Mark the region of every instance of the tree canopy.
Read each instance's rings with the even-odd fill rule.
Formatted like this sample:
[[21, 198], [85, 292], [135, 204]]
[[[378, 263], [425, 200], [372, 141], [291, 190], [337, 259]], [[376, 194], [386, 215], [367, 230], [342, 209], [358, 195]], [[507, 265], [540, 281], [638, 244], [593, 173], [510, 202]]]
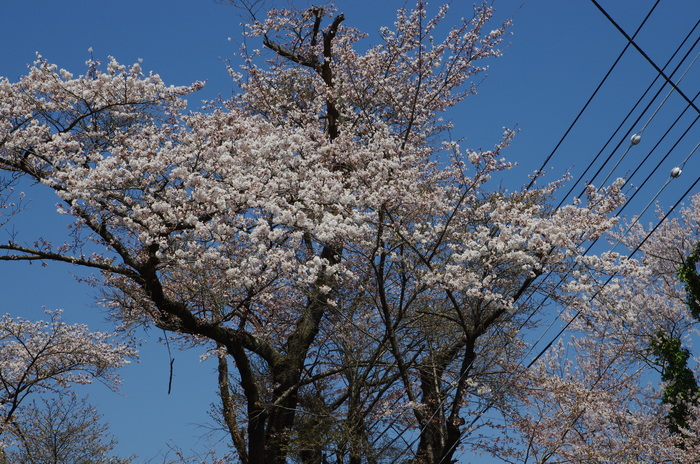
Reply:
[[[666, 432], [659, 388], [647, 388], [649, 342], [660, 331], [686, 332], [691, 323], [681, 287], [658, 272], [673, 255], [668, 250], [646, 263], [612, 253], [586, 254], [584, 246], [616, 226], [614, 212], [624, 201], [621, 179], [604, 188], [588, 187], [586, 197], [555, 209], [548, 204], [563, 181], [535, 182], [529, 187], [507, 192], [491, 179], [510, 166], [504, 154], [514, 133], [508, 130], [489, 150], [469, 150], [449, 138], [445, 112], [474, 93], [473, 80], [499, 52], [508, 24], [489, 26], [492, 10], [488, 4], [475, 9], [472, 17], [452, 22], [445, 5], [430, 17], [423, 1], [414, 9], [400, 9], [393, 28], [383, 28], [379, 44], [371, 45], [331, 6], [297, 10], [271, 9], [264, 18], [252, 15], [246, 39], [262, 48], [246, 51], [243, 69], [230, 72], [240, 92], [210, 108], [185, 112], [185, 98], [204, 84], [174, 87], [134, 65], [88, 60], [86, 73], [76, 76], [41, 58], [16, 82], [0, 80], [0, 166], [9, 186], [20, 177], [46, 186], [60, 199], [59, 212], [72, 220], [65, 243], [52, 243], [39, 237], [19, 237], [0, 246], [3, 261], [59, 261], [99, 271], [104, 304], [124, 327], [156, 326], [218, 358], [219, 418], [230, 436], [234, 457], [243, 463], [453, 463], [465, 447], [516, 462], [695, 462], [691, 435], [680, 438]], [[530, 366], [525, 363], [531, 335], [552, 315], [543, 297], [563, 307], [570, 338], [558, 340]], [[7, 188], [6, 221], [21, 213], [10, 206], [14, 193]], [[678, 439], [688, 440], [683, 457], [679, 457]]]

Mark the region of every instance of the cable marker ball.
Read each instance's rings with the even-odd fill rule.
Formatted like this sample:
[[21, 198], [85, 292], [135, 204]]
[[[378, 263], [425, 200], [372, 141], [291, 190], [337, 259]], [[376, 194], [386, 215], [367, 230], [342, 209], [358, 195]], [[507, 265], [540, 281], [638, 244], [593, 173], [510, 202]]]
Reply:
[[674, 167], [671, 172], [670, 175], [672, 178], [678, 178], [682, 173], [682, 169], [681, 171], [680, 167]]
[[641, 140], [641, 135], [639, 134], [635, 134], [631, 137], [630, 142], [633, 145], [637, 145]]

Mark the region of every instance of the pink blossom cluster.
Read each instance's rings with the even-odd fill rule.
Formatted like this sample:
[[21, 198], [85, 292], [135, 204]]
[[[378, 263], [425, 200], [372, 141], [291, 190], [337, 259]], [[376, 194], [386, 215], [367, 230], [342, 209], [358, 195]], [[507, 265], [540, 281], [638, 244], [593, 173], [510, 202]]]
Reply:
[[[248, 51], [242, 74], [231, 71], [242, 92], [208, 110], [185, 112], [185, 97], [202, 86], [169, 87], [155, 74], [144, 75], [140, 65], [124, 66], [111, 59], [105, 68], [90, 60], [87, 73], [77, 78], [40, 58], [18, 82], [0, 81], [0, 169], [11, 175], [23, 175], [52, 189], [60, 200], [59, 212], [74, 218], [70, 240], [58, 247], [48, 242], [0, 244], [4, 260], [62, 261], [101, 270], [106, 305], [127, 325], [152, 324], [217, 354], [224, 418], [241, 461], [283, 463], [289, 454], [331, 449], [357, 457], [369, 453], [400, 461], [413, 452], [417, 462], [448, 462], [477, 429], [464, 426], [487, 405], [500, 411], [503, 421], [485, 421], [481, 433], [493, 435], [473, 446], [514, 461], [639, 462], [678, 454], [677, 439], [663, 432], [663, 412], [645, 355], [650, 337], [662, 329], [687, 334], [690, 323], [673, 267], [697, 237], [698, 199], [686, 212], [687, 225], [670, 222], [657, 238], [647, 242], [641, 262], [612, 253], [586, 255], [583, 248], [616, 227], [614, 212], [624, 201], [621, 179], [605, 189], [588, 188], [586, 197], [555, 210], [548, 204], [563, 181], [510, 192], [495, 186], [492, 178], [511, 166], [505, 157], [512, 130], [488, 150], [469, 150], [445, 138], [444, 112], [474, 92], [469, 79], [486, 69], [484, 61], [497, 56], [508, 24], [487, 31], [492, 8], [477, 8], [472, 19], [459, 21], [438, 40], [449, 9], [443, 6], [431, 19], [421, 1], [415, 10], [400, 10], [394, 27], [382, 29], [380, 44], [358, 51], [364, 37], [332, 9], [270, 10], [267, 19], [251, 24], [248, 38], [261, 40], [266, 50]], [[522, 364], [531, 340], [551, 314], [544, 297], [564, 306], [570, 331], [529, 369]], [[79, 328], [59, 326], [76, 337], [105, 370], [119, 366], [131, 353]], [[397, 423], [419, 438], [403, 450], [395, 448]], [[85, 374], [67, 373], [51, 377], [60, 382], [86, 382]], [[645, 233], [639, 228], [624, 239], [633, 247]], [[229, 386], [228, 357], [235, 367]]]

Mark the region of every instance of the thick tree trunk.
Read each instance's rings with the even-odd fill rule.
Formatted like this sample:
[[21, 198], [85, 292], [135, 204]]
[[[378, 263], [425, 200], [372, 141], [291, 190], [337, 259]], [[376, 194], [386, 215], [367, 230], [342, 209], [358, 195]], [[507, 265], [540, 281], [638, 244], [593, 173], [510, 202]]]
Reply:
[[[249, 464], [248, 452], [246, 444], [246, 439], [239, 427], [237, 421], [233, 398], [231, 396], [231, 391], [229, 377], [228, 363], [226, 353], [217, 352], [218, 360], [218, 383], [221, 401], [222, 401], [222, 410], [224, 421], [227, 427], [233, 443], [242, 464]], [[218, 343], [218, 348], [221, 349], [222, 345]]]
[[[466, 392], [466, 385], [471, 367], [475, 356], [474, 351], [474, 340], [465, 338], [462, 342], [454, 345], [448, 350], [432, 358], [419, 369], [420, 386], [422, 397], [421, 404], [427, 408], [423, 415], [424, 421], [414, 464], [452, 464], [454, 454], [461, 439], [460, 427], [463, 422], [459, 416], [459, 412]], [[455, 388], [450, 386], [446, 387], [442, 386], [443, 377], [447, 368], [455, 358], [459, 352], [463, 352], [459, 378]]]
[[275, 403], [269, 409], [269, 416], [266, 433], [267, 446], [266, 451], [267, 458], [264, 462], [272, 464], [285, 464], [289, 448], [290, 433], [294, 425], [296, 408], [298, 403], [298, 388], [297, 384], [301, 376], [301, 370], [298, 366], [298, 359], [287, 359], [278, 365], [272, 367], [272, 378], [274, 386], [273, 395]]
[[422, 396], [421, 404], [427, 409], [424, 413], [425, 423], [420, 425], [422, 430], [416, 456], [415, 464], [436, 464], [440, 461], [446, 442], [446, 433], [445, 414], [441, 391], [439, 383], [441, 379], [444, 367], [429, 364], [422, 367], [420, 371], [420, 384]]

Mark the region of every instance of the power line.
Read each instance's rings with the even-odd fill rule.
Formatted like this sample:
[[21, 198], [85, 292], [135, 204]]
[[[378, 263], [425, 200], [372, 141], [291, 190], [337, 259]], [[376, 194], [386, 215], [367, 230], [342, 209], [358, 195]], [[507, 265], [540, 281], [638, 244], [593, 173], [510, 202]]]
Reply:
[[659, 75], [661, 75], [672, 88], [697, 112], [700, 114], [700, 109], [683, 93], [681, 89], [677, 87], [675, 83], [673, 83], [646, 53], [634, 42], [633, 37], [630, 37], [614, 20], [598, 3], [596, 0], [591, 0], [594, 4], [601, 12], [618, 30], [637, 51], [652, 65]]
[[[627, 258], [631, 258], [644, 244], [665, 221], [668, 217], [678, 206], [683, 200], [700, 181], [699, 176], [671, 208], [661, 219], [656, 225], [631, 252]], [[581, 313], [579, 309], [574, 315], [547, 344], [544, 348], [542, 348], [534, 358], [527, 364], [526, 368], [531, 368], [549, 349], [556, 341], [571, 325]], [[479, 419], [496, 403], [493, 400], [488, 404], [473, 418], [468, 427], [465, 428], [463, 435], [470, 433], [472, 428]], [[661, 162], [659, 162], [654, 170], [645, 180], [645, 183], [653, 173], [658, 169], [660, 165], [688, 132], [700, 116], [699, 115], [676, 142]], [[651, 204], [667, 186], [672, 178], [677, 177], [681, 172], [674, 169], [670, 177], [644, 209], [642, 213], [648, 209]], [[614, 272], [593, 295], [588, 299], [591, 301], [609, 284], [616, 275]], [[697, 144], [694, 149], [685, 157], [680, 166], [682, 167], [695, 152], [698, 148]], [[677, 123], [680, 118], [690, 106], [690, 104], [674, 122], [664, 135], [664, 138], [673, 126]], [[586, 253], [595, 244], [596, 240], [587, 248]], [[629, 232], [630, 226], [625, 233]], [[658, 142], [654, 148], [658, 147]], [[541, 308], [542, 302], [538, 307]], [[642, 114], [647, 111], [645, 109]], [[648, 158], [648, 154], [644, 161]], [[629, 202], [624, 205], [627, 206]], [[619, 211], [616, 216], [620, 214]], [[545, 333], [550, 329], [548, 328]], [[638, 167], [635, 172], [639, 169]], [[639, 191], [638, 189], [635, 194]], [[681, 62], [685, 60], [684, 58]]]
[[[634, 134], [631, 139], [631, 145], [636, 145], [641, 139], [643, 133], [667, 101], [673, 90], [670, 90], [648, 119], [641, 129]], [[613, 168], [609, 172], [605, 179], [601, 183], [601, 188], [613, 174], [615, 170], [623, 160], [629, 151], [629, 148], [620, 158]], [[691, 62], [678, 80], [679, 84], [690, 70], [700, 55], [696, 55], [692, 62]], [[651, 153], [651, 151], [640, 164], [640, 167], [648, 158]], [[680, 118], [680, 117], [673, 123], [672, 128]], [[670, 130], [670, 129], [664, 135], [663, 140]], [[660, 140], [654, 148], [655, 149], [660, 142]], [[625, 181], [628, 182], [629, 178]]]
[[[629, 197], [618, 213], [618, 215], [622, 213], [650, 179], [655, 172], [659, 169], [661, 165], [671, 154], [700, 119], [700, 115], [697, 115], [684, 131], [677, 139], [675, 143], [672, 145], [650, 173], [646, 177], [633, 193]], [[664, 133], [640, 164], [630, 175], [627, 180], [632, 179], [642, 166], [665, 138], [685, 114], [689, 107], [687, 106], [674, 121]], [[700, 95], [700, 91], [695, 95], [695, 99]]]
[[[686, 191], [659, 222], [645, 237], [628, 256], [629, 259], [635, 254], [689, 193], [700, 181], [700, 176]], [[579, 310], [536, 356], [527, 364], [526, 369], [531, 368], [539, 359], [570, 326], [574, 321], [580, 315], [581, 311]], [[484, 407], [472, 420], [461, 434], [462, 435], [467, 434], [481, 417], [495, 404], [495, 400], [491, 400]], [[420, 438], [425, 427], [422, 427], [415, 439], [409, 443], [401, 436], [411, 428], [407, 427], [404, 431], [400, 432], [398, 436], [393, 439], [391, 443], [395, 442], [399, 438], [403, 439], [409, 446], [403, 449], [399, 457], [406, 453], [415, 443]], [[616, 275], [614, 272], [593, 295], [588, 299], [591, 301], [609, 284]], [[682, 167], [697, 149], [697, 145], [686, 157], [681, 164]], [[654, 198], [655, 199], [668, 184], [672, 178], [677, 177], [672, 174], [668, 181], [661, 188]], [[594, 240], [584, 253], [587, 253], [598, 240]], [[429, 420], [432, 421], [439, 408], [437, 408]], [[441, 404], [447, 400], [447, 394], [441, 402]], [[536, 307], [541, 309], [542, 302]], [[459, 444], [461, 439], [454, 444]], [[543, 335], [547, 332], [552, 325], [550, 326]], [[644, 210], [648, 209], [649, 204]]]
[[[668, 217], [678, 206], [683, 200], [700, 181], [700, 176], [693, 183], [681, 196], [678, 200], [660, 220], [656, 225], [635, 248], [628, 256], [629, 259], [639, 250], [654, 233], [665, 221]], [[534, 358], [526, 366], [527, 369], [531, 368], [549, 349], [570, 326], [578, 317], [582, 313], [579, 309], [572, 317]], [[461, 434], [460, 440], [457, 441], [458, 444], [464, 436], [468, 434], [479, 419], [495, 404], [495, 400], [491, 400], [477, 415], [464, 430]], [[616, 275], [614, 272], [605, 282], [589, 299], [590, 302], [600, 293], [605, 286], [609, 284]]]
[[[611, 136], [595, 158], [588, 166], [584, 174], [580, 177], [563, 197], [556, 208], [560, 208], [588, 170], [590, 169], [614, 136], [619, 130], [654, 84], [659, 77], [658, 75], [649, 86], [644, 93]], [[614, 216], [619, 216], [655, 172], [690, 130], [700, 117], [700, 114], [689, 126], [648, 176], [622, 207]], [[633, 177], [675, 126], [690, 106], [687, 106], [665, 132], [659, 140], [629, 177], [627, 181]], [[634, 122], [633, 126], [637, 124], [663, 90], [663, 85], [657, 92]], [[667, 62], [664, 67], [668, 66], [690, 36], [700, 23], [700, 21], [698, 21]], [[671, 73], [672, 76], [676, 73], [682, 64], [690, 54], [700, 40], [700, 38], [698, 38]], [[624, 138], [617, 145], [604, 163], [596, 172], [593, 177], [594, 178], [598, 176], [604, 167], [624, 141]], [[550, 296], [546, 296], [537, 307], [533, 314], [546, 303]], [[587, 253], [598, 241], [594, 240], [583, 253]], [[568, 271], [555, 286], [555, 288], [559, 286], [568, 275]], [[553, 271], [551, 271], [541, 280], [544, 282], [552, 275]], [[636, 143], [630, 142], [625, 154]], [[532, 298], [532, 294], [526, 299], [525, 304]], [[542, 335], [543, 337], [552, 325], [549, 326]], [[643, 126], [646, 128], [651, 119]], [[585, 188], [580, 195], [581, 197], [585, 192]], [[700, 91], [695, 97], [700, 96]], [[540, 341], [538, 340], [535, 345]]]
[[[570, 132], [573, 128], [606, 81], [631, 44], [629, 42], [620, 53], [605, 75], [579, 112], [554, 148], [547, 157], [540, 168], [533, 177], [531, 181], [526, 188], [527, 191], [532, 187], [539, 176]], [[634, 37], [638, 34], [661, 0], [657, 0], [645, 17], [632, 36]]]
[[[554, 149], [547, 158], [540, 169], [537, 173], [532, 180], [526, 189], [531, 188], [534, 183], [536, 179], [550, 160], [559, 147], [563, 141], [568, 135], [571, 130], [588, 106], [610, 74], [611, 74], [612, 70], [619, 61], [621, 57], [625, 52], [630, 45], [630, 44], [635, 45], [632, 41], [629, 41], [625, 48], [608, 72], [596, 89], [593, 94], [589, 99], [577, 116], [574, 121], [571, 125], [567, 130], [564, 135]], [[542, 355], [561, 334], [567, 329], [565, 328], [555, 337], [554, 341], [550, 342], [547, 347], [544, 348], [531, 362], [528, 366], [529, 367], [537, 361]], [[630, 256], [636, 252], [639, 247], [641, 247], [646, 240], [656, 229], [655, 227], [649, 234], [632, 253]], [[410, 444], [408, 443], [408, 447], [400, 454], [402, 455], [408, 451], [413, 445], [417, 439], [416, 437]], [[392, 443], [398, 438], [403, 439], [402, 435], [408, 430], [408, 428], [401, 432], [397, 431], [399, 436], [395, 437]], [[672, 61], [676, 54], [684, 44], [685, 39], [682, 44], [678, 47], [676, 51], [669, 61], [669, 63]], [[472, 426], [483, 414], [488, 408], [488, 407], [484, 409], [472, 423]], [[697, 180], [691, 187], [684, 195], [679, 201], [679, 203], [698, 182]], [[657, 1], [652, 9], [644, 20], [645, 21], [659, 2]], [[605, 287], [610, 280], [615, 276], [613, 275], [601, 288], [601, 289]], [[667, 78], [665, 74], [661, 73], [659, 74], [662, 76], [668, 81], [668, 76]], [[651, 105], [651, 103], [647, 107], [642, 114], [644, 114]], [[651, 88], [656, 81], [656, 78], [649, 87]], [[677, 86], [672, 84], [674, 90], [677, 90]], [[661, 221], [657, 227], [661, 224], [666, 217], [664, 217]], [[692, 31], [690, 32], [686, 38], [687, 39], [691, 35]], [[640, 28], [641, 30], [641, 24], [635, 34], [636, 35]], [[693, 108], [697, 110], [696, 105], [692, 105]], [[635, 106], [636, 107], [639, 103], [642, 100], [640, 99]], [[465, 432], [471, 428], [469, 426]], [[686, 59], [684, 57], [681, 63]], [[674, 208], [679, 204], [677, 202]], [[570, 325], [572, 321], [569, 321], [569, 325]], [[698, 23], [694, 26], [697, 27]], [[652, 101], [657, 97], [655, 96]], [[659, 90], [658, 96], [661, 90]], [[404, 440], [405, 444], [406, 442], [405, 438]], [[642, 25], [645, 23], [643, 21]], [[649, 90], [647, 88], [647, 93]], [[643, 94], [642, 98], [645, 96]], [[595, 297], [594, 295], [591, 299]], [[418, 435], [420, 436], [420, 432]], [[657, 70], [658, 72], [658, 67]], [[658, 75], [657, 78], [658, 80]], [[646, 91], [645, 94], [646, 96]]]
[[[644, 244], [658, 228], [683, 200], [700, 181], [700, 177], [698, 177], [679, 199], [660, 220], [657, 224], [644, 238], [627, 257], [631, 258]], [[531, 367], [553, 344], [568, 328], [575, 319], [580, 315], [581, 311], [579, 310], [538, 354], [528, 363], [527, 368]], [[592, 301], [609, 282], [617, 275], [613, 273], [596, 293], [590, 297], [589, 301]]]
[[[561, 207], [577, 186], [603, 153], [608, 145], [610, 144], [620, 130], [661, 76], [657, 75], [652, 81], [642, 95], [633, 106], [603, 146], [576, 181], [572, 185], [560, 201], [556, 208]], [[688, 33], [665, 64], [664, 69], [669, 66], [677, 54], [700, 24], [700, 19]], [[660, 87], [640, 114], [631, 125], [632, 129], [639, 122], [652, 105], [654, 100], [658, 97], [663, 89], [664, 86]], [[627, 139], [629, 131], [618, 143], [613, 149], [611, 153], [591, 179], [591, 181], [596, 178], [613, 155]], [[674, 75], [696, 46], [700, 40], [698, 37], [693, 44], [673, 70], [671, 75]], [[579, 195], [582, 196], [585, 192], [585, 187]]]
[[[690, 124], [664, 156], [647, 176], [642, 183], [627, 200], [625, 203], [615, 215], [615, 217], [619, 216], [630, 203], [633, 198], [638, 194], [651, 177], [660, 167], [663, 162], [667, 159], [683, 138], [687, 135], [690, 130], [700, 118], [699, 114]], [[645, 163], [654, 151], [658, 148], [661, 143], [680, 120], [690, 106], [687, 106], [685, 110], [681, 113], [664, 133], [654, 146], [648, 153], [646, 156], [628, 178], [628, 182], [638, 171], [641, 167], [641, 165]], [[544, 303], [549, 299], [548, 295], [537, 307], [533, 314], [544, 305]], [[595, 239], [587, 248], [583, 253], [587, 253], [597, 242]], [[555, 286], [555, 288], [561, 284], [566, 276], [568, 276], [568, 271]], [[552, 270], [543, 278], [543, 282], [550, 277], [553, 272]], [[565, 198], [558, 204], [557, 208], [561, 207], [565, 200]], [[644, 113], [650, 106], [649, 104], [637, 121], [639, 121]], [[602, 166], [596, 173], [594, 177], [598, 175], [602, 169]], [[685, 164], [690, 155], [681, 163]], [[551, 326], [551, 324], [543, 334], [544, 336]], [[570, 189], [565, 197], [567, 197], [571, 191]], [[613, 152], [620, 146], [621, 141]], [[700, 95], [700, 91], [695, 97], [696, 98]], [[533, 296], [531, 294], [526, 302]], [[634, 144], [630, 144], [628, 149]], [[540, 341], [538, 340], [535, 344], [536, 344]]]
[[[674, 90], [678, 92], [686, 101], [687, 102], [689, 107], [693, 108], [696, 112], [700, 113], [697, 108], [693, 102], [693, 101], [689, 100], [687, 96], [679, 89], [677, 85], [670, 81], [669, 77], [664, 74], [655, 64], [650, 59], [637, 45], [609, 16], [598, 4], [595, 0], [592, 0], [593, 2], [605, 15], [623, 34], [627, 39], [628, 41], [628, 45], [632, 45], [651, 63], [654, 67], [660, 76], [662, 76], [666, 81], [666, 82], [670, 84]], [[671, 208], [661, 219], [658, 223], [644, 238], [635, 248], [629, 255], [629, 257], [632, 257], [646, 242], [651, 236], [664, 222], [667, 218], [677, 207], [683, 200], [700, 181], [700, 177], [698, 177], [693, 183], [678, 200]], [[574, 315], [564, 326], [552, 339], [545, 347], [541, 349], [537, 355], [528, 363], [527, 368], [529, 368], [535, 364], [546, 352], [553, 344], [571, 325], [574, 321], [580, 314], [580, 310], [574, 314]], [[488, 409], [493, 406], [493, 402], [489, 404], [471, 421], [469, 428], [468, 426], [462, 434], [463, 436], [467, 433], [471, 433], [471, 430], [474, 425], [483, 415]], [[593, 300], [608, 283], [614, 278], [616, 274], [612, 274], [606, 281], [589, 299], [589, 301], [593, 301]], [[698, 148], [697, 145], [685, 159], [682, 164], [686, 164], [685, 163], [688, 159], [695, 151]], [[669, 179], [659, 191], [654, 198], [658, 197], [658, 196], [661, 192], [668, 184], [670, 180], [670, 177]], [[572, 125], [562, 138], [557, 146], [554, 151], [558, 148], [561, 143], [561, 142], [566, 136], [570, 130], [573, 125]], [[543, 165], [543, 167], [539, 170], [541, 171], [552, 156], [554, 152], [552, 152]], [[679, 172], [674, 169], [674, 171], [676, 175], [672, 174], [671, 177], [676, 177]], [[533, 181], [528, 185], [528, 189], [531, 187], [534, 182], [535, 179], [533, 177]], [[691, 125], [686, 132], [684, 132], [683, 136], [686, 134], [692, 125], [691, 123]], [[674, 123], [675, 126], [675, 123], [680, 119], [680, 115]], [[680, 139], [674, 145], [674, 149], [680, 140]], [[636, 173], [639, 168], [638, 166], [634, 173]], [[648, 154], [644, 161], [646, 161], [649, 155]], [[655, 168], [654, 173], [659, 166], [657, 164], [657, 168]], [[645, 208], [645, 212], [647, 208], [648, 210], [649, 205]], [[642, 114], [646, 113], [646, 108], [643, 113]], [[645, 181], [645, 183], [647, 179], [648, 181], [649, 175]], [[681, 61], [681, 62], [685, 60], [685, 58]], [[667, 131], [665, 135], [669, 133]], [[579, 117], [580, 115], [582, 113], [579, 113]], [[592, 165], [589, 165], [589, 169], [590, 167]], [[696, 26], [697, 28], [697, 24], [696, 22]], [[647, 106], [648, 110], [649, 106]], [[655, 146], [658, 146], [658, 142], [657, 145]], [[536, 175], [539, 175], [539, 171], [538, 174]], [[695, 29], [694, 27], [693, 30]], [[636, 36], [636, 31], [635, 34]], [[674, 55], [675, 57], [675, 52]], [[669, 62], [671, 61], [670, 59]], [[658, 92], [657, 95], [658, 97]], [[654, 99], [656, 98], [655, 96]], [[585, 105], [584, 108], [585, 110]], [[653, 119], [653, 114], [652, 117]], [[640, 118], [641, 120], [641, 115]], [[693, 123], [695, 122], [694, 120]], [[670, 150], [669, 153], [670, 155]], [[665, 156], [664, 159], [666, 158]], [[597, 172], [596, 175], [598, 174]], [[637, 192], [639, 191], [638, 189]], [[568, 198], [568, 193], [567, 196]], [[654, 201], [653, 199], [652, 202]], [[592, 243], [591, 246], [593, 245]]]
[[672, 170], [669, 177], [656, 194], [647, 204], [643, 210], [639, 213], [633, 221], [620, 236], [611, 250], [612, 252], [616, 248], [622, 238], [625, 237], [638, 222], [641, 217], [656, 200], [658, 197], [671, 181], [671, 180], [680, 176], [683, 168], [690, 157], [693, 155], [700, 145], [699, 142], [679, 165]]
[[[623, 210], [629, 205], [631, 200], [641, 191], [641, 189], [673, 151], [698, 120], [700, 116], [699, 114], [687, 128], [666, 154], [657, 164], [652, 171], [645, 179], [642, 184], [630, 197], [618, 212], [613, 216], [616, 217], [620, 216]], [[677, 177], [672, 175], [661, 188], [640, 214], [640, 216], [648, 209], [652, 202], [656, 199], [669, 183], [672, 178]], [[561, 314], [559, 314], [552, 322], [533, 345], [531, 350], [537, 345], [552, 327]], [[531, 313], [531, 317], [541, 309], [550, 297], [548, 294], [536, 307]], [[696, 146], [677, 167], [681, 170], [690, 157], [694, 154], [698, 147]], [[670, 131], [685, 113], [685, 109], [663, 135], [662, 140]], [[554, 287], [556, 289], [570, 273], [572, 269], [569, 269]], [[592, 241], [583, 253], [587, 254], [598, 241], [598, 239]], [[642, 162], [644, 162], [649, 156], [660, 145], [660, 140], [653, 148]], [[543, 279], [544, 282], [552, 275], [553, 271], [550, 271]], [[532, 296], [532, 293], [525, 302], [526, 304]], [[633, 174], [637, 172], [638, 168]]]
[[[698, 115], [681, 136], [669, 150], [665, 156], [659, 162], [654, 169], [646, 178], [640, 188], [634, 192], [634, 193], [623, 206], [615, 215], [615, 217], [619, 216], [624, 208], [629, 205], [629, 201], [641, 190], [641, 188], [660, 167], [661, 165], [676, 147], [680, 141], [690, 130], [700, 117], [700, 115]], [[700, 145], [698, 143], [693, 149], [671, 173], [665, 184], [660, 189], [639, 215], [640, 216], [646, 212], [651, 205], [661, 193], [669, 184], [671, 180], [679, 176], [683, 167], [690, 158], [696, 151]], [[561, 311], [557, 316], [544, 331], [541, 336], [537, 339], [528, 353], [529, 354], [532, 350], [544, 337], [553, 326], [556, 321], [561, 315]], [[540, 357], [547, 349], [566, 329], [566, 326], [540, 353], [536, 358]], [[545, 299], [538, 304], [535, 310], [531, 314], [530, 318], [540, 309], [549, 298], [549, 294]], [[675, 208], [698, 182], [699, 178], [686, 192], [679, 200], [673, 208]], [[583, 254], [586, 254], [597, 243], [598, 239], [591, 242]], [[569, 274], [572, 270], [569, 270], [554, 287], [558, 287]], [[638, 216], [634, 223], [627, 228], [623, 235], [627, 234], [635, 223], [639, 220]], [[630, 258], [648, 238], [647, 236], [644, 240], [630, 255]], [[675, 124], [685, 112], [685, 110], [671, 126], [672, 128]], [[659, 143], [657, 143], [650, 153], [654, 151], [658, 147]], [[610, 280], [610, 279], [600, 288], [604, 288]], [[670, 127], [663, 136], [667, 135], [670, 130]], [[552, 273], [551, 271], [544, 279], [548, 278]], [[609, 251], [613, 251], [617, 244]], [[531, 362], [528, 366], [529, 368], [532, 364]], [[665, 220], [666, 216], [661, 221]], [[648, 235], [651, 235], [652, 231]], [[484, 412], [488, 409], [487, 407]]]

